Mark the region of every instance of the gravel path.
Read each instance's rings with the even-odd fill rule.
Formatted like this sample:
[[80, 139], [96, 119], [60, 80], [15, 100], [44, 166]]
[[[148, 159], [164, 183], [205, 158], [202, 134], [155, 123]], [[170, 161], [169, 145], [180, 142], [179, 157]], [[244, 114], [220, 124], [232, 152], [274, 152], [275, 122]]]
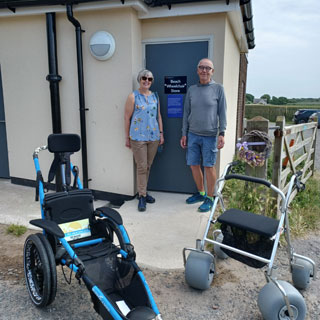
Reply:
[[[216, 274], [211, 288], [203, 292], [192, 289], [185, 284], [183, 269], [169, 272], [144, 269], [144, 273], [164, 320], [256, 320], [262, 320], [257, 304], [258, 293], [265, 283], [263, 271], [259, 269], [253, 269], [232, 259], [217, 261]], [[5, 234], [5, 226], [0, 224], [0, 239], [1, 243], [0, 252], [0, 320], [15, 320], [19, 319], [28, 320], [40, 319], [57, 320], [63, 319], [94, 320], [101, 319], [93, 309], [88, 292], [83, 283], [80, 287], [75, 278], [69, 286], [65, 281], [59, 267], [58, 270], [58, 289], [55, 301], [48, 307], [44, 309], [38, 309], [31, 303], [25, 286], [22, 265], [22, 257], [23, 245], [25, 236], [18, 238]], [[302, 293], [305, 298], [308, 310], [307, 320], [320, 320], [320, 279], [312, 281], [309, 289]], [[304, 239], [293, 241], [297, 253], [304, 254], [315, 260], [319, 267], [320, 261], [320, 231]], [[290, 281], [289, 264], [283, 247], [278, 250], [277, 258], [278, 278]]]

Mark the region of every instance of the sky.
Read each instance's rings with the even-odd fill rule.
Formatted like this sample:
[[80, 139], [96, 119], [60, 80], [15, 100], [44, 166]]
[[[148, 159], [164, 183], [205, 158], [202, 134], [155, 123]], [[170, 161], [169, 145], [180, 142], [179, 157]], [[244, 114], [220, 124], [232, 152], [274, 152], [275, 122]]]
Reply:
[[255, 48], [250, 50], [248, 56], [247, 92], [259, 98], [264, 94], [277, 97], [282, 96], [289, 98], [320, 98], [320, 0], [252, 0], [254, 34], [255, 38]]

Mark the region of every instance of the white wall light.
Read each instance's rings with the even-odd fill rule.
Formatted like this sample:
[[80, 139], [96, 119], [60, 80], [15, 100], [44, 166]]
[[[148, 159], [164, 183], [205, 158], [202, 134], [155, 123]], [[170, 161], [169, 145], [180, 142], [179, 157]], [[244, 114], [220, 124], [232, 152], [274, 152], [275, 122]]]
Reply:
[[94, 33], [91, 37], [89, 44], [90, 52], [93, 56], [94, 57], [99, 60], [106, 60], [110, 58], [111, 58], [115, 51], [115, 41], [112, 35], [109, 33], [105, 31], [99, 31]]

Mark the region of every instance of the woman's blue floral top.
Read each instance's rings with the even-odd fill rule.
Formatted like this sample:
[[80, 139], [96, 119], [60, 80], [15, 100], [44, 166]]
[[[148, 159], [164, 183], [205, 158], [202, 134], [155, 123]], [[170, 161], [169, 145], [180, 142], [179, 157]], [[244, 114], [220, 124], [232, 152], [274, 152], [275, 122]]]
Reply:
[[151, 93], [150, 95], [146, 97], [137, 90], [133, 92], [135, 97], [134, 110], [131, 120], [130, 131], [130, 139], [137, 141], [153, 141], [160, 140], [160, 135], [158, 123], [157, 119], [158, 105], [158, 101], [155, 93]]

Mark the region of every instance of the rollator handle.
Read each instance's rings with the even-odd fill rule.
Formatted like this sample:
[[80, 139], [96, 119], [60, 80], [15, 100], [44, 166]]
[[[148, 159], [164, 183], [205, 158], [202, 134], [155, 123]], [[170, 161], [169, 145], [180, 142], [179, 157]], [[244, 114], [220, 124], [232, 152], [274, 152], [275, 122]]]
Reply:
[[253, 177], [248, 176], [244, 175], [235, 174], [225, 175], [225, 180], [235, 179], [242, 180], [250, 182], [262, 184], [270, 188], [272, 184], [268, 181], [264, 179]]

